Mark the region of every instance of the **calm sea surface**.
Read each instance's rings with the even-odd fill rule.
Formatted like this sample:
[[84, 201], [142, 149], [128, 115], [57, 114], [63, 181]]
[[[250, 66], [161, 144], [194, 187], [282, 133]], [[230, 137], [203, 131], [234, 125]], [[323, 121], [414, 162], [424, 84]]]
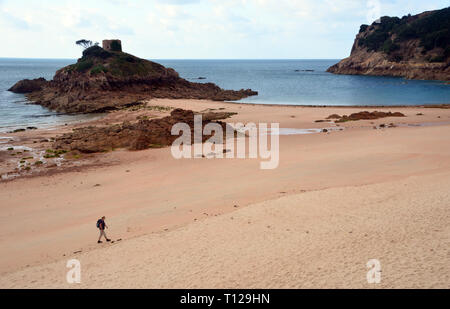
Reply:
[[[259, 92], [259, 96], [245, 99], [241, 102], [265, 104], [323, 105], [335, 106], [340, 105], [413, 105], [450, 103], [450, 86], [441, 82], [429, 81], [410, 81], [399, 78], [356, 76], [345, 76], [326, 73], [327, 68], [339, 61], [337, 60], [158, 60], [156, 61], [179, 72], [181, 76], [192, 81], [217, 83], [221, 88], [238, 90], [242, 88], [250, 88]], [[39, 127], [85, 119], [87, 116], [78, 116], [58, 115], [39, 106], [28, 104], [24, 96], [7, 92], [8, 88], [21, 79], [43, 77], [50, 80], [57, 69], [75, 62], [74, 60], [0, 59], [0, 131], [5, 131], [26, 126], [35, 126]], [[198, 80], [199, 76], [206, 79]]]

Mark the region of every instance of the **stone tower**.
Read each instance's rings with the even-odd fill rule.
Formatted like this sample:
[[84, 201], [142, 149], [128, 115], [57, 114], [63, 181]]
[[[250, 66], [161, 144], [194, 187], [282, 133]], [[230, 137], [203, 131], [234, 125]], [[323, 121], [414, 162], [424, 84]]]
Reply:
[[106, 51], [121, 52], [122, 52], [122, 45], [121, 40], [113, 39], [115, 40], [103, 40], [103, 44], [102, 42], [103, 47]]

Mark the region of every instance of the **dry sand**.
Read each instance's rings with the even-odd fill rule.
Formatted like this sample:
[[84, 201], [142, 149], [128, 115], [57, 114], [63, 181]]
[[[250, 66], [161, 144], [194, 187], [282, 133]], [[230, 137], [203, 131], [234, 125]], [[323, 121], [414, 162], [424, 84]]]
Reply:
[[[279, 169], [267, 171], [259, 170], [259, 160], [173, 160], [169, 149], [151, 150], [139, 152], [117, 151], [105, 156], [112, 164], [34, 178], [24, 178], [0, 184], [0, 288], [39, 287], [67, 288], [65, 277], [67, 259], [78, 258], [82, 264], [82, 288], [105, 287], [132, 288], [268, 288], [376, 287], [366, 283], [366, 264], [369, 259], [379, 259], [383, 268], [381, 287], [450, 287], [450, 124], [450, 110], [417, 108], [376, 109], [403, 111], [408, 117], [344, 123], [345, 131], [323, 134], [280, 136], [281, 157]], [[240, 113], [229, 122], [280, 122], [282, 128], [322, 128], [330, 125], [313, 122], [334, 113], [343, 114], [375, 109], [347, 108], [315, 108], [242, 105], [202, 101], [182, 101], [158, 100], [151, 104], [201, 110], [222, 108]], [[106, 215], [112, 239], [122, 238], [122, 242], [97, 246], [95, 222], [102, 215]], [[374, 130], [372, 126], [392, 122], [398, 125], [425, 123], [441, 124], [422, 127], [402, 127]]]

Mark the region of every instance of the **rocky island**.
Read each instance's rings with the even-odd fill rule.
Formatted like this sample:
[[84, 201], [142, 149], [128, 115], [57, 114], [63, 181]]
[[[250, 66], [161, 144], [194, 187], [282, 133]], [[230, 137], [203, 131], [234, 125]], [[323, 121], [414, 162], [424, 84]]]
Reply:
[[441, 10], [429, 11], [413, 16], [409, 15], [401, 18], [395, 17], [384, 17], [370, 25], [362, 25], [354, 43], [350, 57], [345, 59], [328, 69], [328, 72], [339, 74], [391, 76], [402, 77], [410, 79], [450, 81], [450, 7]]
[[8, 90], [13, 92], [26, 94], [30, 101], [56, 111], [66, 113], [99, 113], [139, 104], [142, 100], [154, 98], [187, 99], [207, 99], [216, 101], [237, 100], [250, 96], [259, 94], [249, 89], [237, 91], [229, 90], [224, 90], [212, 83], [194, 83], [181, 78], [176, 71], [153, 62], [136, 57], [122, 51], [122, 45], [120, 40], [105, 40], [102, 47], [96, 45], [86, 48], [77, 63], [58, 70], [50, 82], [42, 78], [34, 80], [22, 80]]

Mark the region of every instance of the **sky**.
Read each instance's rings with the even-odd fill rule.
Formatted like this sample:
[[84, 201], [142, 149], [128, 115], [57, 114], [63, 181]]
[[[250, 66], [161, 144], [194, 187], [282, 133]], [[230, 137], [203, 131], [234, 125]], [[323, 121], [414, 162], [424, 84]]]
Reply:
[[122, 39], [124, 51], [140, 57], [150, 59], [340, 59], [349, 56], [353, 42], [361, 24], [367, 24], [382, 16], [401, 16], [450, 6], [450, 0], [264, 0], [0, 0], [0, 35], [2, 39], [0, 57], [29, 58], [78, 58], [82, 51], [74, 42], [84, 38], [98, 43], [105, 39]]

